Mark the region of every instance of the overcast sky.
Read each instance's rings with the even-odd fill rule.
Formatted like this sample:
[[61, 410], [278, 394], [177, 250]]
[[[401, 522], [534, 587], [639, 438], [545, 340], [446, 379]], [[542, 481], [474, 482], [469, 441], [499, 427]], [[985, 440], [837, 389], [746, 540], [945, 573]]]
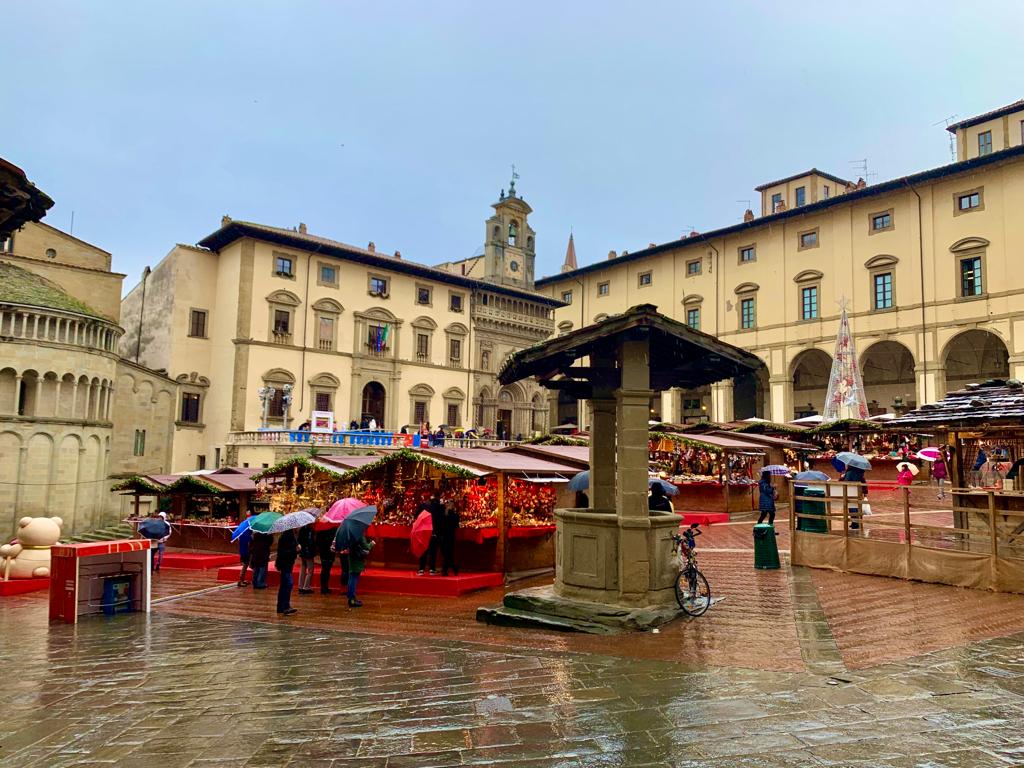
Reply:
[[74, 234], [114, 253], [114, 269], [128, 273], [126, 289], [177, 242], [194, 243], [217, 228], [222, 215], [280, 226], [308, 225], [310, 232], [363, 246], [372, 239], [379, 249], [429, 264], [470, 255], [482, 247], [485, 220], [515, 165], [521, 177], [516, 187], [534, 210], [539, 276], [557, 272], [572, 227], [581, 263], [603, 259], [608, 252], [672, 240], [693, 228], [704, 231], [739, 221], [757, 184], [814, 166], [848, 178], [861, 173], [850, 161], [867, 158], [875, 182], [949, 162], [948, 134], [935, 123], [952, 114], [968, 117], [1023, 97], [1021, 39], [1024, 4], [1011, 2], [702, 3], [544, 2], [228, 2], [11, 2], [3, 3], [5, 76], [1, 78], [0, 152], [57, 202], [44, 221], [67, 231], [74, 210]]

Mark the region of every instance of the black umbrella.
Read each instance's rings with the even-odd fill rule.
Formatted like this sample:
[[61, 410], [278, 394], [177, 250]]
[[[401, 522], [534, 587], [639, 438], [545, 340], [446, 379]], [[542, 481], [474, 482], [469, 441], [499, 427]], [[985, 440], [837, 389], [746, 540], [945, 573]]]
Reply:
[[140, 522], [138, 527], [138, 531], [143, 537], [151, 539], [158, 540], [163, 538], [170, 534], [171, 530], [170, 525], [163, 518], [148, 518]]
[[367, 529], [377, 514], [376, 506], [371, 505], [352, 511], [341, 524], [336, 535], [334, 544], [335, 550], [339, 552], [350, 549], [364, 536]]

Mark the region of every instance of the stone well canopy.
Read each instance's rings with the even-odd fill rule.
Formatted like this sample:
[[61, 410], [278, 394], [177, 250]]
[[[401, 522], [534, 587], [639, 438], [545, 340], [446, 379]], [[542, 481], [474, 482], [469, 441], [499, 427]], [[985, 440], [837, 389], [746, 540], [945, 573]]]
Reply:
[[[763, 362], [755, 355], [658, 313], [656, 305], [642, 304], [602, 321], [525, 349], [509, 357], [499, 371], [499, 379], [503, 385], [534, 375], [547, 388], [567, 390], [580, 399], [590, 399], [595, 387], [610, 390], [621, 386], [618, 369], [601, 365], [605, 361], [614, 361], [623, 342], [633, 340], [648, 340], [650, 351], [650, 390], [661, 391], [675, 387], [694, 388], [742, 375], [763, 366]], [[585, 357], [591, 358], [591, 367], [573, 366], [574, 362]]]

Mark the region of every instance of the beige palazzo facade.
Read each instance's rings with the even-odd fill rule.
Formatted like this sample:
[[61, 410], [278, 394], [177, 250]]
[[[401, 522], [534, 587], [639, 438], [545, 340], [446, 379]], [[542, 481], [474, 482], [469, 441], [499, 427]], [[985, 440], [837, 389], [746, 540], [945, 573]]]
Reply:
[[[1024, 102], [1018, 102], [950, 127], [959, 154], [955, 163], [868, 186], [813, 169], [759, 186], [759, 216], [748, 210], [742, 222], [711, 231], [687, 233], [678, 240], [630, 253], [611, 253], [603, 260], [577, 268], [572, 248], [563, 273], [537, 280], [537, 289], [565, 303], [555, 311], [557, 328], [568, 331], [641, 303], [655, 304], [662, 312], [756, 354], [764, 364], [760, 372], [702, 390], [667, 392], [651, 403], [652, 418], [680, 421], [758, 417], [784, 421], [822, 411], [842, 304], [846, 303], [862, 369], [866, 398], [873, 413], [900, 411], [942, 398], [945, 393], [973, 381], [1010, 376], [1024, 379], [1024, 274], [1020, 260], [1024, 244]], [[573, 400], [558, 405], [558, 420], [572, 420], [585, 411]]]
[[[125, 296], [120, 310], [125, 332], [119, 341], [121, 355], [145, 367], [165, 370], [180, 388], [175, 418], [174, 471], [182, 471], [231, 464], [259, 466], [273, 462], [283, 450], [265, 430], [295, 430], [316, 413], [332, 413], [336, 431], [370, 423], [394, 432], [426, 422], [433, 426], [488, 428], [511, 436], [528, 435], [548, 428], [547, 395], [530, 381], [500, 387], [495, 373], [507, 354], [549, 337], [554, 330], [553, 312], [562, 302], [533, 290], [536, 237], [527, 220], [532, 209], [511, 187], [493, 206], [494, 213], [486, 222], [482, 255], [431, 266], [378, 250], [372, 241], [364, 249], [310, 233], [303, 223], [292, 229], [222, 218], [221, 227], [194, 246], [177, 245]], [[273, 388], [274, 396], [262, 401], [260, 389]]]

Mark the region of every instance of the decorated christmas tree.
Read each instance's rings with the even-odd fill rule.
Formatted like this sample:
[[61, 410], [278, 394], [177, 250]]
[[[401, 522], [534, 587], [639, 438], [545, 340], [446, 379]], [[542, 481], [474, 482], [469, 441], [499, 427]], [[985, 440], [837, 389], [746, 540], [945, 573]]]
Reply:
[[845, 299], [841, 305], [841, 316], [832, 366], [823, 412], [823, 422], [830, 422], [842, 419], [868, 419], [868, 412], [865, 395], [854, 343], [850, 330]]

